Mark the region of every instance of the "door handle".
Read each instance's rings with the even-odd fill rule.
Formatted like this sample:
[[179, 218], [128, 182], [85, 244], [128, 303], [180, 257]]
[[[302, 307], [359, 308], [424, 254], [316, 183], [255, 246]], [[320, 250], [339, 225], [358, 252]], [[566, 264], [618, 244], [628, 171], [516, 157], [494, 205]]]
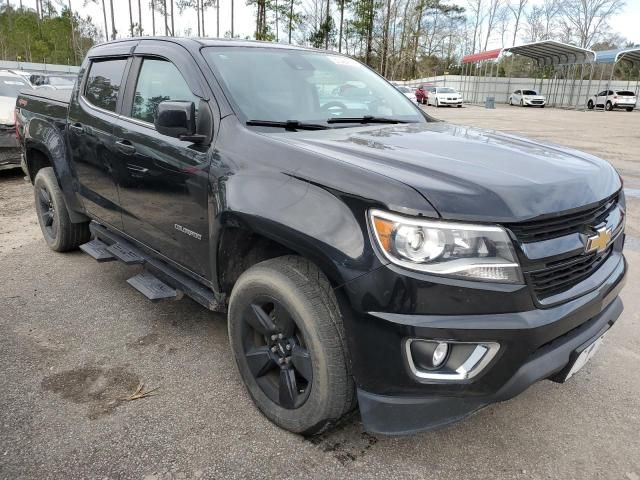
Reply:
[[135, 153], [136, 151], [135, 147], [131, 143], [131, 142], [125, 139], [126, 140], [120, 140], [115, 142], [116, 148], [122, 152], [122, 153], [130, 155]]
[[85, 132], [85, 131], [84, 127], [80, 124], [78, 123], [73, 124], [69, 125], [69, 129], [77, 133], [81, 134]]

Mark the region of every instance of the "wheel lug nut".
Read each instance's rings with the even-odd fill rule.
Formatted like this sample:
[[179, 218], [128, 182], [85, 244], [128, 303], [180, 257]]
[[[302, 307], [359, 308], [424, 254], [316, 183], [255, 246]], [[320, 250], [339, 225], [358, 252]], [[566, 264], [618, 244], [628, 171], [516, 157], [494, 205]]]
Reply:
[[278, 334], [277, 338], [279, 339], [283, 339], [284, 337], [285, 336], [281, 333], [279, 334]]
[[275, 353], [277, 350], [278, 349], [274, 346], [270, 348], [271, 352]]
[[278, 336], [274, 334], [275, 335], [271, 335], [271, 340], [275, 341], [278, 337]]
[[286, 345], [286, 350], [291, 350], [291, 345], [289, 344]]
[[279, 364], [281, 365], [285, 363], [285, 359], [283, 358], [279, 358], [278, 361]]

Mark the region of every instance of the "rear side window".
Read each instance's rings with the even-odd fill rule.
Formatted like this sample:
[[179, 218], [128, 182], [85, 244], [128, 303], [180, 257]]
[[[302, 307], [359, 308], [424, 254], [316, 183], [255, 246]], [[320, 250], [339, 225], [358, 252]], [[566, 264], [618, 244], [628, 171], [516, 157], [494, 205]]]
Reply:
[[112, 59], [92, 62], [87, 79], [84, 96], [94, 106], [110, 111], [115, 112], [118, 95], [123, 80], [123, 76], [127, 60], [125, 59]]
[[156, 116], [159, 103], [166, 100], [183, 101], [190, 101], [195, 103], [197, 109], [199, 100], [194, 96], [180, 72], [175, 65], [168, 61], [157, 59], [144, 59], [137, 80], [131, 115], [132, 117], [152, 124]]
[[635, 96], [635, 93], [630, 91], [618, 91], [617, 94], [621, 96]]

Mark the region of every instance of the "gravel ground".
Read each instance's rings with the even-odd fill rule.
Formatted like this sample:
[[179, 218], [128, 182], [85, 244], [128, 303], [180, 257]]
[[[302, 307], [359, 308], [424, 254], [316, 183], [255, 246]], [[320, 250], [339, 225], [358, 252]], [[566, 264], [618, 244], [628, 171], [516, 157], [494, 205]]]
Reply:
[[[633, 191], [640, 183], [640, 114], [607, 113], [607, 125], [616, 137], [615, 147], [600, 142], [603, 114], [529, 109], [428, 109], [447, 120], [526, 134], [549, 141], [574, 146], [605, 157], [621, 169], [629, 193], [628, 230], [631, 234], [627, 255], [631, 268], [623, 298], [627, 308], [595, 358], [565, 386], [541, 381], [516, 399], [486, 408], [468, 420], [444, 430], [400, 439], [366, 434], [356, 414], [336, 430], [309, 441], [276, 428], [256, 411], [241, 385], [228, 346], [224, 316], [208, 312], [189, 300], [152, 305], [125, 283], [138, 269], [116, 263], [98, 264], [80, 253], [55, 254], [42, 241], [34, 214], [31, 187], [22, 181], [22, 175], [0, 172], [0, 378], [0, 479], [35, 478], [133, 478], [156, 479], [201, 478], [378, 478], [611, 479], [640, 480], [640, 287], [636, 265], [640, 265], [638, 208]], [[127, 402], [140, 384], [157, 395]]]

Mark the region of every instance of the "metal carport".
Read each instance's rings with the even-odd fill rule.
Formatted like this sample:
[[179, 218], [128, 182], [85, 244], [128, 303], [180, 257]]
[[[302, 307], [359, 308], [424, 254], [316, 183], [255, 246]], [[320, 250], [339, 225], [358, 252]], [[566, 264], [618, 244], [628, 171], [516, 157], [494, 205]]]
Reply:
[[[598, 82], [598, 86], [596, 94], [601, 91], [601, 85], [605, 71], [608, 65], [611, 65], [609, 79], [606, 88], [607, 93], [605, 103], [607, 102], [616, 67], [620, 63], [628, 63], [632, 68], [637, 67], [640, 69], [640, 47], [627, 48], [602, 51], [596, 52], [596, 64], [600, 65], [600, 77]], [[637, 97], [639, 92], [640, 76], [640, 71], [636, 80], [635, 92]], [[628, 91], [631, 80], [630, 75], [627, 79], [627, 89]]]
[[[578, 108], [581, 97], [583, 82], [585, 78], [585, 69], [589, 68], [587, 92], [589, 91], [593, 75], [593, 68], [597, 53], [591, 50], [552, 40], [546, 40], [502, 49], [503, 54], [508, 53], [512, 54], [512, 59], [508, 74], [510, 83], [512, 71], [513, 59], [517, 54], [535, 60], [540, 71], [540, 86], [538, 90], [540, 94], [546, 95], [548, 106]], [[547, 83], [545, 91], [544, 86], [544, 69], [548, 66], [553, 66], [553, 76]], [[578, 89], [576, 93], [576, 82]]]

